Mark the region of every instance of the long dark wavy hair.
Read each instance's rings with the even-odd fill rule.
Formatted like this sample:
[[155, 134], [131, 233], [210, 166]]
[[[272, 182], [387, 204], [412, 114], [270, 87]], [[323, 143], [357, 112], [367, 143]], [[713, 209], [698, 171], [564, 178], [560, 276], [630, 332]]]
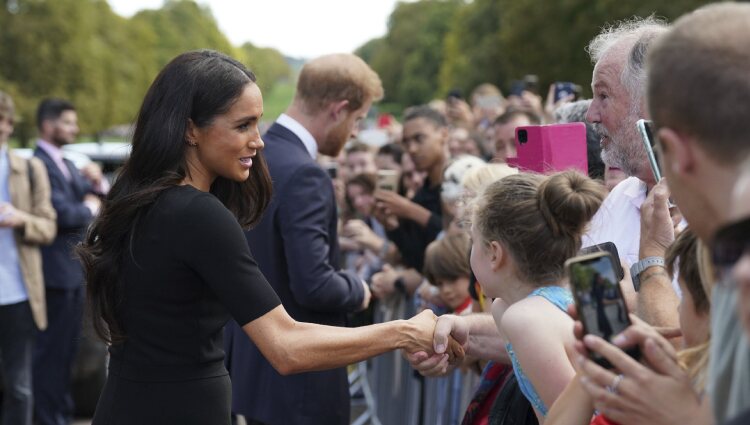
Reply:
[[[123, 261], [126, 255], [131, 255], [131, 247], [136, 228], [141, 217], [164, 190], [180, 184], [188, 174], [186, 159], [187, 140], [186, 135], [189, 119], [199, 128], [209, 126], [215, 117], [229, 110], [248, 84], [255, 84], [256, 76], [239, 62], [223, 54], [208, 50], [186, 52], [173, 59], [158, 75], [147, 92], [139, 112], [132, 140], [132, 151], [110, 191], [98, 216], [88, 230], [84, 240], [77, 248], [86, 276], [88, 300], [95, 330], [100, 337], [110, 343], [122, 342], [126, 333], [115, 312], [121, 298], [120, 287]], [[258, 222], [271, 198], [272, 184], [265, 161], [259, 150], [254, 160], [250, 176], [245, 182], [237, 182], [218, 176], [209, 189], [236, 217], [245, 229]]]

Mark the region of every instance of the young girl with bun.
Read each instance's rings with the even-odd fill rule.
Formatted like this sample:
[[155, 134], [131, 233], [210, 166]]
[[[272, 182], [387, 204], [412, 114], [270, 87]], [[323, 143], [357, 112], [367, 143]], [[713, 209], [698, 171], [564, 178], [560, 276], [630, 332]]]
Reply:
[[564, 264], [567, 259], [576, 255], [581, 246], [581, 237], [587, 224], [598, 209], [606, 194], [602, 185], [571, 170], [549, 176], [522, 174], [508, 176], [488, 186], [476, 201], [473, 218], [471, 266], [485, 293], [494, 299], [492, 312], [500, 333], [506, 337], [506, 347], [522, 392], [532, 405], [541, 424], [549, 408], [576, 373], [566, 354], [566, 348], [573, 345], [573, 321], [565, 311], [573, 301], [564, 272]]

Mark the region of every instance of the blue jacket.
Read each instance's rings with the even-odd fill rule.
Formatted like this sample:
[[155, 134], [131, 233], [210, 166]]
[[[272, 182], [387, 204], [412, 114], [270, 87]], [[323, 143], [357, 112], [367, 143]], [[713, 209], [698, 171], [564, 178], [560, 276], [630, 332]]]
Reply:
[[84, 196], [92, 191], [91, 185], [80, 173], [69, 160], [64, 160], [70, 171], [73, 180], [68, 181], [53, 160], [44, 150], [37, 148], [33, 154], [46, 165], [51, 188], [52, 205], [57, 214], [57, 236], [50, 246], [41, 246], [44, 279], [46, 288], [72, 289], [82, 285], [84, 281], [83, 271], [79, 260], [74, 256], [73, 247], [81, 241], [86, 228], [93, 218], [91, 212], [83, 203]]

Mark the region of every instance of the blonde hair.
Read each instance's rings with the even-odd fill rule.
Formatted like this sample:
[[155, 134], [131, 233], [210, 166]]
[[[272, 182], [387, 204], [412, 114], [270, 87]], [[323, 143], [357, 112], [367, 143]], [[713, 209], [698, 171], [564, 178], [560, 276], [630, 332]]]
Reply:
[[564, 273], [564, 262], [577, 253], [581, 245], [581, 238], [586, 226], [600, 206], [605, 196], [605, 189], [593, 180], [574, 171], [567, 171], [548, 176], [524, 173], [505, 177], [487, 186], [475, 205], [473, 224], [486, 243], [499, 240], [506, 246], [516, 264], [518, 277], [526, 282], [540, 286], [561, 280]]
[[482, 166], [469, 169], [463, 176], [461, 183], [462, 189], [462, 193], [459, 199], [459, 203], [461, 206], [461, 212], [459, 218], [462, 225], [468, 225], [471, 220], [475, 206], [478, 201], [478, 194], [481, 193], [486, 186], [505, 177], [517, 174], [518, 170], [505, 164], [487, 164]]
[[475, 194], [479, 192], [487, 185], [491, 183], [507, 176], [517, 174], [518, 170], [509, 166], [506, 164], [488, 164], [483, 166], [468, 169], [462, 179], [461, 184], [465, 191], [468, 191]]
[[[707, 318], [710, 313], [711, 297], [714, 281], [713, 269], [710, 251], [705, 244], [696, 237], [689, 228], [681, 233], [667, 252], [667, 263], [670, 274], [673, 270], [675, 261], [679, 255], [679, 264], [678, 268], [680, 276], [691, 295], [694, 303], [693, 308], [700, 314], [705, 314]], [[678, 352], [678, 362], [692, 380], [695, 390], [699, 393], [704, 391], [707, 379], [709, 356], [710, 335], [708, 340], [694, 347], [689, 347]]]
[[331, 102], [345, 100], [349, 102], [347, 109], [351, 111], [358, 110], [368, 101], [379, 101], [383, 96], [383, 88], [379, 76], [360, 58], [352, 54], [332, 54], [319, 57], [305, 64], [300, 73], [297, 85], [296, 98], [300, 100], [304, 106], [310, 110], [317, 110], [324, 107]]

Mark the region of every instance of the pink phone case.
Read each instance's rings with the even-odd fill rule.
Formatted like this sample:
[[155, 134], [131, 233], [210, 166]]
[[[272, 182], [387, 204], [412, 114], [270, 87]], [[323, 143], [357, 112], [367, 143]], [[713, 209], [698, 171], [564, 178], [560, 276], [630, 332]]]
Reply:
[[[541, 173], [549, 173], [573, 168], [588, 175], [588, 167], [586, 133], [585, 123], [580, 122], [573, 123], [530, 126], [524, 126], [516, 128], [516, 138], [517, 158], [508, 158], [508, 164], [518, 168], [523, 171], [531, 171]], [[526, 137], [522, 137], [525, 131]]]

